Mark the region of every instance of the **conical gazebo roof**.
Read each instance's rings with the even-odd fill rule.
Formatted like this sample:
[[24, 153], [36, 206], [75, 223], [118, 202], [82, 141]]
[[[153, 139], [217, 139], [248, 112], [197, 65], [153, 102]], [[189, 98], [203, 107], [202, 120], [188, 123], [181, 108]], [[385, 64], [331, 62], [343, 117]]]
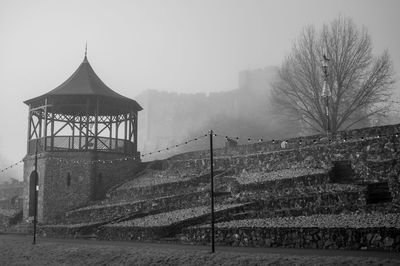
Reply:
[[71, 97], [77, 98], [78, 96], [93, 98], [99, 97], [103, 99], [108, 99], [115, 103], [121, 102], [121, 103], [130, 105], [134, 110], [139, 111], [143, 108], [134, 100], [121, 95], [111, 89], [100, 79], [94, 71], [89, 62], [86, 55], [85, 55], [84, 59], [76, 71], [63, 83], [54, 89], [38, 97], [33, 98], [23, 102], [29, 105], [30, 104], [35, 104], [35, 102], [41, 102], [44, 98], [61, 99], [67, 99]]

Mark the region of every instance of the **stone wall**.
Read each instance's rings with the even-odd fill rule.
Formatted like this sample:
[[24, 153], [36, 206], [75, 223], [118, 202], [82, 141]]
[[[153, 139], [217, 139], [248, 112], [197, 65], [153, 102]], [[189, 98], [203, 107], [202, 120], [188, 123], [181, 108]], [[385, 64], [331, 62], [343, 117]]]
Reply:
[[360, 209], [365, 203], [365, 198], [363, 193], [357, 192], [338, 192], [334, 193], [321, 193], [298, 197], [273, 197], [268, 200], [262, 201], [260, 210], [257, 214], [257, 217], [266, 217], [289, 216], [295, 216], [330, 213], [328, 214], [340, 213], [344, 211], [355, 211]]
[[[372, 160], [392, 159], [400, 157], [397, 151], [400, 151], [400, 138], [392, 138], [392, 136], [381, 136], [377, 138], [352, 141], [334, 141], [324, 144], [318, 144], [292, 149], [284, 149], [272, 152], [258, 151], [253, 150], [239, 155], [233, 155], [215, 156], [214, 160], [215, 168], [219, 170], [232, 168], [263, 172], [268, 172], [281, 169], [300, 168], [320, 168], [329, 169], [332, 165], [332, 161], [337, 160], [350, 160], [354, 171], [363, 179], [368, 180], [368, 170], [367, 161]], [[173, 167], [203, 168], [209, 167], [209, 158], [199, 158], [195, 159], [178, 160], [171, 159], [167, 162]], [[388, 176], [381, 176], [384, 181]], [[391, 145], [386, 144], [391, 143]]]
[[[186, 194], [192, 192], [203, 191], [208, 189], [209, 185], [210, 175], [208, 174], [204, 174], [188, 180], [165, 183], [161, 184], [137, 187], [130, 187], [122, 189], [114, 189], [108, 192], [108, 198], [112, 199], [112, 201], [135, 201], [139, 200], [152, 199], [172, 195]], [[214, 173], [217, 175], [221, 173], [221, 170]]]
[[[133, 226], [129, 226], [107, 225], [101, 226], [97, 234], [98, 238], [104, 240], [155, 240], [167, 237], [172, 237], [181, 232], [185, 228], [195, 225], [207, 223], [210, 223], [210, 213], [199, 215], [199, 216], [181, 220], [177, 222], [164, 226], [143, 227]], [[216, 221], [225, 221], [234, 219], [237, 214], [241, 214], [254, 207], [255, 203], [250, 203], [222, 210], [216, 210], [214, 214]]]
[[[383, 228], [378, 228], [218, 228], [215, 232], [216, 245], [250, 247], [276, 247], [299, 248], [328, 249], [371, 250], [384, 250], [400, 252], [400, 228]], [[186, 242], [207, 244], [210, 243], [210, 228], [188, 228], [183, 230], [185, 235], [183, 239]]]
[[37, 231], [38, 229], [38, 235], [46, 237], [69, 238], [76, 238], [80, 236], [87, 235], [95, 233], [97, 229], [99, 226], [99, 224], [85, 224], [87, 225], [81, 224], [83, 225], [76, 225], [72, 226], [64, 225], [42, 225], [38, 226]]
[[135, 202], [106, 205], [91, 206], [67, 212], [66, 217], [68, 223], [85, 223], [92, 222], [109, 221], [123, 217], [142, 213], [147, 214], [152, 213], [152, 214], [197, 206], [206, 205], [209, 201], [209, 192], [197, 192], [193, 193], [190, 193], [173, 196], [164, 197], [151, 200], [146, 200]]
[[[391, 136], [395, 137], [396, 133], [400, 135], [400, 124], [394, 124], [396, 125], [391, 125], [375, 127], [370, 127], [346, 131], [339, 131], [336, 135], [331, 137], [331, 142], [324, 134], [293, 138], [285, 140], [287, 141], [286, 149], [298, 149], [302, 147], [318, 145], [319, 144], [325, 144], [332, 142], [343, 141], [359, 140], [377, 137], [383, 137], [387, 138]], [[258, 153], [262, 153], [282, 150], [281, 145], [282, 140], [272, 140], [266, 141], [245, 145], [240, 145], [230, 148], [220, 148], [214, 150], [214, 156], [231, 156]], [[169, 158], [172, 160], [182, 160], [204, 158], [210, 158], [209, 150], [205, 150], [203, 151], [197, 151], [180, 154]]]
[[[103, 161], [123, 158], [124, 156], [120, 154], [93, 152], [43, 152], [38, 159], [39, 188], [38, 205], [38, 221], [42, 223], [56, 223], [62, 221], [65, 212], [86, 204], [90, 201], [96, 199], [103, 198], [106, 192], [110, 187], [134, 174], [141, 163], [129, 160], [112, 161], [114, 163], [103, 163]], [[24, 219], [27, 219], [29, 202], [29, 175], [34, 169], [34, 156], [27, 156], [24, 160], [24, 179], [25, 183], [24, 194]], [[87, 162], [101, 160], [96, 163], [89, 163]]]
[[399, 208], [400, 206], [400, 160], [395, 160], [397, 161], [392, 161], [391, 168], [390, 166], [391, 171], [388, 174], [389, 178], [388, 179], [388, 185], [391, 193], [393, 204], [398, 206]]
[[330, 180], [328, 173], [322, 173], [320, 174], [311, 174], [303, 175], [291, 178], [286, 178], [274, 180], [244, 184], [238, 185], [237, 191], [241, 191], [250, 190], [254, 191], [258, 190], [267, 191], [272, 193], [286, 188], [302, 187], [307, 186], [315, 186], [325, 184], [329, 182]]
[[368, 178], [369, 180], [373, 180], [377, 182], [381, 181], [385, 181], [383, 180], [387, 179], [382, 177], [388, 177], [391, 173], [395, 172], [399, 172], [399, 170], [394, 168], [396, 168], [398, 163], [398, 159], [387, 159], [385, 160], [367, 160], [365, 164], [366, 168], [365, 174]]

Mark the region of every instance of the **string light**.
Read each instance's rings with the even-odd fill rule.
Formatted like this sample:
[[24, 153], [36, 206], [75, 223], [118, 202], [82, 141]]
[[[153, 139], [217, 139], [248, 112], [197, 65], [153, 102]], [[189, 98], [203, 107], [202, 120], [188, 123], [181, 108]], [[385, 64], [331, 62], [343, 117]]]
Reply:
[[0, 173], [7, 171], [9, 169], [10, 169], [15, 166], [23, 162], [23, 160], [21, 160], [17, 162], [12, 164], [7, 167], [0, 170]]
[[[111, 160], [97, 160], [89, 161], [81, 162], [83, 161], [72, 160], [67, 158], [51, 157], [46, 158], [44, 155], [40, 154], [39, 153], [38, 158], [44, 158], [57, 161], [61, 163], [62, 162], [67, 161], [71, 163], [87, 165], [92, 164], [104, 164], [109, 163], [111, 164], [118, 161], [121, 162], [121, 161], [136, 160], [142, 157], [148, 156], [153, 154], [157, 152], [160, 153], [163, 151], [168, 151], [173, 148], [178, 148], [179, 146], [189, 144], [189, 143], [209, 136], [209, 134], [206, 134], [199, 137], [186, 141], [182, 143], [171, 146], [157, 151], [149, 152], [145, 154], [141, 154], [140, 156], [130, 156], [122, 158]], [[386, 137], [390, 137], [395, 136], [396, 138], [400, 137], [398, 133], [390, 135], [380, 135], [367, 137], [363, 137], [357, 139], [363, 141], [367, 139], [378, 139]], [[23, 160], [21, 160], [5, 168], [0, 170], [0, 174], [6, 171], [23, 162]], [[260, 139], [249, 137], [247, 141], [255, 140], [253, 141], [263, 142], [265, 138], [258, 138]], [[349, 136], [347, 137], [340, 138], [337, 140], [342, 140], [345, 142], [353, 137]], [[224, 136], [225, 139], [235, 139], [239, 141], [240, 137], [234, 137]], [[319, 139], [313, 139], [311, 143], [316, 144]], [[214, 134], [212, 136], [218, 136], [222, 137], [224, 135]], [[271, 141], [274, 145], [276, 140], [272, 139]], [[299, 142], [300, 146], [303, 142], [300, 138]], [[329, 142], [332, 143], [333, 139], [329, 139]], [[356, 140], [356, 138], [352, 138]]]
[[[330, 142], [328, 143], [331, 144], [336, 142], [334, 141], [341, 141], [346, 142], [352, 139], [356, 141], [358, 140], [362, 140], [363, 141], [367, 139], [373, 139], [388, 138], [392, 136], [396, 136], [397, 139], [399, 137], [399, 133], [394, 133], [396, 134], [388, 135], [382, 135], [382, 134], [374, 136], [364, 137], [363, 136], [358, 138], [351, 136], [338, 137], [337, 139], [327, 139], [326, 141]], [[297, 144], [300, 145], [298, 146], [306, 145], [312, 141], [312, 144], [316, 144], [321, 143], [323, 136], [320, 137], [322, 138], [313, 139], [309, 139], [309, 141], [305, 141], [304, 144], [302, 139], [299, 139]], [[265, 140], [263, 138], [249, 137], [244, 138], [249, 142], [254, 141], [254, 144], [256, 141], [261, 142]], [[232, 137], [225, 135], [221, 135], [226, 139], [235, 139], [239, 140], [241, 138], [239, 137]], [[274, 144], [280, 140], [271, 139], [271, 143]], [[286, 140], [281, 140], [287, 142], [287, 144], [290, 144], [290, 142]], [[295, 140], [291, 142], [292, 144], [296, 144]]]

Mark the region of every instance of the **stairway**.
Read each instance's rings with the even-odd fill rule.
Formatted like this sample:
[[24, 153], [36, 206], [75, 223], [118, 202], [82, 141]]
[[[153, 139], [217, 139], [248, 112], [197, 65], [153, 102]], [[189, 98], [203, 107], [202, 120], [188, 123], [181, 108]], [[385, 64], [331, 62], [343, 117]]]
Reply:
[[380, 182], [378, 183], [373, 183], [368, 185], [367, 190], [368, 195], [367, 196], [367, 204], [372, 204], [390, 202], [392, 201], [392, 197], [388, 186], [388, 182]]

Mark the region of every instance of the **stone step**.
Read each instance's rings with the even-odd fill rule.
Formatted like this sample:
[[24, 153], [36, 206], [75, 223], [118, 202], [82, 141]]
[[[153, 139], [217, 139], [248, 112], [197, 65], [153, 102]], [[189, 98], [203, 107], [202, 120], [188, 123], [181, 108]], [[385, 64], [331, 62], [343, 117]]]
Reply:
[[[144, 180], [138, 181], [133, 180], [114, 189], [108, 192], [107, 195], [108, 200], [113, 202], [126, 201], [134, 201], [145, 200], [167, 196], [171, 196], [185, 193], [203, 191], [208, 189], [210, 181], [209, 173], [207, 173], [202, 175], [179, 179], [180, 178], [174, 178], [166, 177], [166, 181], [157, 181], [156, 177], [151, 181], [151, 176]], [[226, 171], [215, 171], [215, 179], [222, 175]], [[158, 171], [153, 171], [155, 176]]]
[[328, 172], [320, 169], [316, 170], [300, 169], [301, 170], [291, 169], [282, 170], [264, 173], [265, 172], [256, 172], [252, 173], [242, 174], [236, 177], [238, 181], [237, 187], [237, 191], [267, 191], [274, 193], [279, 190], [284, 190], [288, 188], [298, 188], [310, 186], [319, 186], [328, 184], [331, 181]]
[[279, 196], [272, 196], [273, 193], [248, 192], [243, 194], [236, 195], [232, 202], [239, 202], [254, 201], [259, 203], [259, 214], [283, 210], [307, 210], [307, 212], [311, 212], [319, 213], [319, 210], [312, 211], [315, 209], [325, 207], [334, 208], [338, 208], [342, 210], [354, 210], [353, 206], [364, 206], [366, 203], [365, 193], [363, 189], [351, 191], [343, 191], [315, 192], [307, 194], [306, 192], [311, 190], [306, 190], [300, 194], [290, 194]]
[[[210, 198], [208, 190], [203, 192], [196, 192], [158, 198], [154, 198], [150, 200], [146, 200], [131, 202], [107, 203], [95, 206], [89, 206], [71, 211], [66, 213], [66, 219], [67, 223], [73, 224], [93, 222], [109, 222], [118, 219], [122, 219], [125, 217], [151, 213], [159, 213], [179, 209], [204, 205], [209, 203]], [[224, 200], [225, 196], [216, 199], [217, 202]]]
[[[200, 224], [210, 224], [210, 211], [209, 206], [194, 207], [196, 208], [182, 209], [173, 211], [144, 217], [143, 218], [130, 220], [120, 223], [112, 224], [108, 224], [100, 227], [98, 234], [99, 239], [112, 240], [159, 240], [175, 236], [175, 235], [180, 233], [183, 228]], [[243, 213], [248, 209], [253, 207], [254, 203], [249, 203], [245, 204], [223, 205], [215, 205], [215, 222], [221, 222], [231, 220], [233, 215], [236, 213]]]

